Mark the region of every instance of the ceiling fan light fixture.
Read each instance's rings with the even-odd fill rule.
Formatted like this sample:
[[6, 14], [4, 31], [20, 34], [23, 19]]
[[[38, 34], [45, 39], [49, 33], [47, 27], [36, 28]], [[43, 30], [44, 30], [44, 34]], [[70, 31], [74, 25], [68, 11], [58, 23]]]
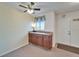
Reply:
[[33, 10], [27, 9], [29, 10], [26, 11], [30, 14], [31, 14], [35, 11]]

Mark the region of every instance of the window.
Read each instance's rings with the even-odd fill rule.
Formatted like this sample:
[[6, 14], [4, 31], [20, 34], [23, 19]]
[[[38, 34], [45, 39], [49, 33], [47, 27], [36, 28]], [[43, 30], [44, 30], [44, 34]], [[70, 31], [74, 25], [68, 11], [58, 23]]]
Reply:
[[43, 17], [37, 17], [35, 20], [36, 25], [35, 28], [37, 30], [44, 30], [45, 24], [45, 16], [41, 16]]

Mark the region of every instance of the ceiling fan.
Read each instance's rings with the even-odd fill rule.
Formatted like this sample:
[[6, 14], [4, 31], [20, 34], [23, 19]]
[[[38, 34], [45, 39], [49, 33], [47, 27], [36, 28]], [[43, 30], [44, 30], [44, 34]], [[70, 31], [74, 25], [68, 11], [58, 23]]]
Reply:
[[27, 12], [31, 14], [35, 12], [33, 11], [40, 11], [40, 8], [34, 8], [32, 7], [36, 4], [34, 2], [30, 2], [29, 4], [25, 6], [21, 4], [19, 6], [26, 9], [24, 12]]

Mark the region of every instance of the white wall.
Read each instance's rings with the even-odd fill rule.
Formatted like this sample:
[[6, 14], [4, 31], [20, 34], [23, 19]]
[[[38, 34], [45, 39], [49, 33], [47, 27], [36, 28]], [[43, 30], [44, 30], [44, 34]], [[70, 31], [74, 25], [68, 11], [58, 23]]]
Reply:
[[[57, 38], [56, 42], [59, 43], [61, 43], [73, 46], [77, 47], [78, 46], [79, 46], [79, 45], [73, 45], [76, 43], [78, 42], [75, 42], [74, 44], [71, 44], [72, 40], [71, 35], [69, 38], [68, 33], [68, 31], [71, 30], [70, 26], [70, 22], [71, 20], [79, 18], [79, 11], [73, 11], [75, 12], [64, 13], [56, 15], [56, 19], [57, 17], [56, 22], [57, 22], [56, 25], [57, 25], [56, 28], [57, 29], [56, 32], [56, 40]], [[65, 17], [62, 16], [65, 15]], [[75, 40], [75, 39], [74, 38], [74, 40]]]
[[53, 32], [53, 39], [52, 37], [53, 41], [52, 39], [53, 43], [53, 48], [55, 45], [55, 13], [53, 12], [49, 12], [45, 14], [46, 20], [45, 27], [45, 31]]
[[45, 13], [46, 21], [45, 26], [45, 30], [48, 31], [54, 32], [55, 19], [55, 13], [54, 12], [50, 12], [46, 14]]
[[14, 9], [9, 6], [7, 6], [4, 4], [0, 4], [0, 56], [5, 54], [11, 51], [23, 46], [28, 44], [28, 35], [27, 35], [29, 30], [30, 32], [32, 30], [31, 25], [31, 24], [33, 17], [22, 12], [17, 11], [19, 10]]

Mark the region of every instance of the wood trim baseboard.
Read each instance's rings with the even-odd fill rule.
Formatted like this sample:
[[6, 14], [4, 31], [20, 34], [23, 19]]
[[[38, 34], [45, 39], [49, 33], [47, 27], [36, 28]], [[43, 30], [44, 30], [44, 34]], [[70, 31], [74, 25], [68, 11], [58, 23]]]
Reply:
[[79, 48], [67, 45], [59, 43], [57, 43], [57, 48], [63, 49], [71, 52], [79, 54]]
[[24, 44], [11, 50], [5, 52], [1, 54], [0, 53], [0, 57], [2, 57], [7, 54], [14, 51], [27, 45], [29, 45], [29, 43], [25, 44]]

